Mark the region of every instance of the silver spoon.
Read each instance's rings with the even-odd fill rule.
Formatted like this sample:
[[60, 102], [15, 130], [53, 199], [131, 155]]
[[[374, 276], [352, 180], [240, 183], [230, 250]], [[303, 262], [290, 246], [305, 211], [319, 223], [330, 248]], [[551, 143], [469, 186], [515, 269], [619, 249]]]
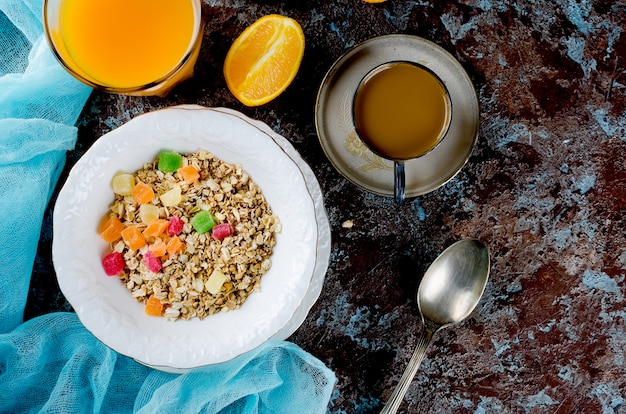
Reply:
[[490, 266], [489, 252], [482, 242], [474, 239], [466, 239], [455, 243], [442, 252], [429, 267], [421, 281], [417, 294], [417, 301], [423, 324], [423, 329], [417, 346], [406, 369], [381, 414], [396, 413], [425, 355], [434, 334], [444, 328], [461, 322], [472, 312], [477, 305], [484, 291], [488, 278]]

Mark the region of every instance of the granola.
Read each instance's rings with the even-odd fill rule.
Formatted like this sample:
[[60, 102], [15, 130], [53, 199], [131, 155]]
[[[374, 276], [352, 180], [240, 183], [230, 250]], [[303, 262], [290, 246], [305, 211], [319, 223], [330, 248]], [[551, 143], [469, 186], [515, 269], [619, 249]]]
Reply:
[[[259, 289], [261, 277], [271, 268], [271, 254], [276, 242], [275, 234], [281, 231], [280, 219], [275, 216], [260, 189], [240, 165], [225, 163], [207, 151], [201, 150], [191, 154], [182, 154], [182, 167], [193, 166], [200, 175], [191, 183], [186, 182], [180, 172], [169, 173], [158, 169], [158, 158], [133, 174], [134, 182], [148, 184], [156, 196], [148, 203], [139, 205], [131, 195], [116, 194], [109, 213], [119, 219], [126, 227], [137, 227], [145, 233], [146, 244], [134, 251], [123, 238], [112, 243], [112, 251], [122, 253], [126, 266], [118, 276], [135, 300], [146, 303], [152, 295], [164, 304], [162, 315], [169, 320], [198, 318], [202, 319], [209, 315], [238, 308], [251, 293]], [[209, 232], [200, 234], [191, 223], [193, 216], [202, 211], [208, 211], [217, 224], [229, 223], [233, 232], [218, 239]], [[151, 219], [175, 221], [183, 225], [179, 235], [174, 236], [166, 232], [153, 236], [144, 220], [147, 209], [151, 211]], [[158, 250], [156, 246], [169, 246], [175, 237], [182, 242], [180, 250], [168, 250], [160, 256], [161, 268], [158, 272], [145, 260], [147, 254], [151, 260]], [[171, 206], [171, 194], [180, 192], [180, 202]]]

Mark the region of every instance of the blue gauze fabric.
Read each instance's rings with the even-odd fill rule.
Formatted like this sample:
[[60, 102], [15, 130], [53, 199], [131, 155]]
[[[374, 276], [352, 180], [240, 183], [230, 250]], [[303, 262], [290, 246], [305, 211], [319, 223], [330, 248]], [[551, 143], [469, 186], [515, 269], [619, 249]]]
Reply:
[[334, 373], [317, 359], [294, 344], [284, 341], [273, 341], [228, 362], [195, 369], [180, 375], [153, 370], [111, 350], [90, 334], [73, 313], [55, 313], [44, 315], [23, 323], [23, 316], [43, 215], [64, 164], [66, 151], [72, 149], [76, 142], [76, 121], [91, 91], [73, 78], [57, 63], [42, 35], [41, 0], [0, 0], [0, 210], [4, 214], [0, 223], [0, 238], [3, 242], [0, 251], [0, 412], [45, 413], [99, 412], [112, 413], [325, 413], [336, 379]]

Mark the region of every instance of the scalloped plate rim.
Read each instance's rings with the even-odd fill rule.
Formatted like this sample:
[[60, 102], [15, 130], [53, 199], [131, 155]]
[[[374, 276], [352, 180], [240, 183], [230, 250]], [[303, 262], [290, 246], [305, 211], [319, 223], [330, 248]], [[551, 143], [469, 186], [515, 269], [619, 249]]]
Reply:
[[[163, 358], [151, 358], [144, 355], [137, 354], [130, 352], [119, 352], [134, 358], [139, 361], [148, 365], [163, 366], [178, 368], [187, 368], [209, 364], [224, 361], [222, 360], [227, 360], [257, 346], [265, 340], [270, 338], [275, 332], [263, 336], [262, 340], [255, 342], [254, 346], [249, 346], [237, 351], [231, 352], [227, 355], [221, 358], [213, 359], [209, 357], [201, 351], [190, 360], [181, 362], [176, 362], [176, 358], [169, 357], [164, 360]], [[170, 107], [143, 114], [135, 118], [127, 123], [103, 136], [89, 149], [77, 164], [81, 163], [83, 159], [88, 160], [90, 159], [88, 154], [96, 152], [103, 142], [107, 140], [107, 136], [119, 134], [126, 132], [129, 124], [136, 125], [139, 119], [147, 119], [141, 117], [152, 116], [155, 114], [162, 114], [166, 111], [180, 111], [186, 108], [180, 107]], [[59, 266], [61, 273], [64, 269], [62, 265], [58, 265], [57, 260], [59, 257], [59, 248], [58, 238], [54, 236], [53, 243], [53, 259], [55, 262], [55, 267]], [[302, 183], [305, 183], [304, 175], [293, 159], [289, 158], [285, 152], [286, 159], [287, 157], [290, 163], [292, 163], [297, 172], [302, 175]], [[62, 291], [66, 291], [68, 290], [62, 275], [59, 280], [59, 284], [62, 285]], [[307, 188], [306, 192], [309, 198], [309, 202], [311, 206], [311, 211], [314, 212], [314, 203]], [[55, 229], [61, 222], [55, 207]], [[278, 331], [286, 325], [290, 321], [287, 319], [278, 327], [273, 331]], [[63, 187], [59, 196], [58, 204], [60, 199], [62, 204], [63, 196], [67, 190]], [[71, 185], [73, 179], [74, 168], [68, 177], [68, 181]], [[302, 301], [300, 297], [292, 313], [299, 307]], [[304, 292], [308, 291], [308, 285], [309, 287], [311, 277], [309, 277]], [[309, 267], [311, 267], [311, 274], [314, 273], [312, 269], [316, 263], [312, 263]], [[99, 338], [108, 345], [106, 338]], [[175, 323], [187, 323], [190, 321], [181, 321]], [[234, 119], [234, 116], [222, 114], [222, 116], [229, 116]], [[316, 222], [316, 218], [314, 216], [312, 222]], [[98, 337], [102, 336], [95, 333], [94, 334]], [[79, 318], [84, 319], [79, 313]], [[316, 233], [317, 228], [313, 229]], [[274, 141], [272, 145], [277, 144]], [[88, 330], [91, 327], [87, 326]], [[252, 178], [256, 181], [255, 177]], [[204, 109], [210, 109], [209, 107]], [[208, 148], [206, 149], [210, 150], [212, 149]], [[284, 149], [280, 149], [284, 152]], [[213, 111], [214, 113], [218, 111]], [[244, 169], [246, 168], [244, 164]]]

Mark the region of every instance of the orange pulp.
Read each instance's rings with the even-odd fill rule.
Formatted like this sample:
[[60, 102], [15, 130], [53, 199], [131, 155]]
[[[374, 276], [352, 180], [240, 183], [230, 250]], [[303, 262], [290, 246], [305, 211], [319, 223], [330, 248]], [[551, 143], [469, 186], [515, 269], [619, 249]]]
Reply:
[[296, 20], [282, 15], [271, 14], [262, 17], [244, 30], [231, 46], [225, 59], [223, 71], [228, 88], [239, 101], [248, 106], [257, 106], [267, 103], [282, 93], [294, 79], [298, 71], [304, 54], [305, 40], [304, 34], [300, 25]]

